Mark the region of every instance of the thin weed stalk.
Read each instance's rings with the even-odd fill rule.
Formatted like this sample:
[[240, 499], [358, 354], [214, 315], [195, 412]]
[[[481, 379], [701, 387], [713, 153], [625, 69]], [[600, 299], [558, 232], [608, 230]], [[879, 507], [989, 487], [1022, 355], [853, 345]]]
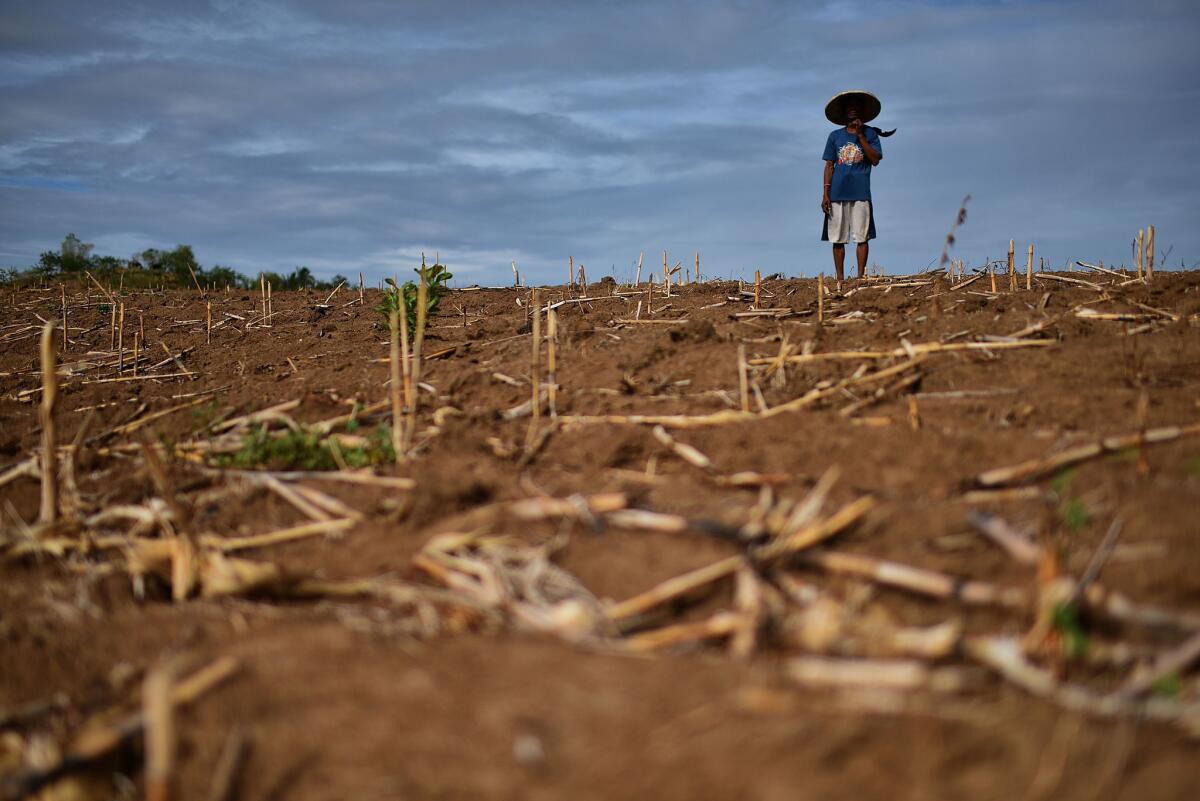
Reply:
[[548, 361], [547, 370], [549, 415], [557, 418], [557, 335], [557, 311], [551, 308], [547, 313]]
[[400, 389], [401, 379], [399, 331], [400, 327], [399, 315], [397, 308], [393, 308], [389, 311], [390, 379], [390, 395], [392, 415], [391, 440], [396, 462], [400, 463], [402, 459], [404, 438], [403, 433], [403, 419], [401, 411]]
[[528, 442], [534, 437], [540, 420], [540, 398], [541, 388], [540, 383], [541, 325], [540, 290], [535, 287], [532, 291], [530, 310], [531, 314], [532, 334], [531, 359], [530, 365], [532, 397], [531, 421]]
[[409, 410], [409, 421], [406, 432], [409, 448], [415, 434], [416, 420], [419, 404], [419, 393], [422, 358], [423, 342], [426, 325], [428, 294], [429, 290], [427, 278], [423, 270], [420, 275], [417, 298], [417, 318], [412, 357], [411, 378], [412, 395]]
[[54, 413], [58, 394], [57, 366], [54, 350], [54, 324], [48, 321], [43, 328], [41, 340], [42, 399], [39, 411], [42, 430], [41, 439], [41, 499], [39, 523], [49, 527], [56, 522], [57, 508], [57, 449]]

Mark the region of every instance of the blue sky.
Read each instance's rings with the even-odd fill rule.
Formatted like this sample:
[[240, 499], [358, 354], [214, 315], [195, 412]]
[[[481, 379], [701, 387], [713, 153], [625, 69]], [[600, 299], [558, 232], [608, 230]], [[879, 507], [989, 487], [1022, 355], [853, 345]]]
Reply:
[[1192, 2], [700, 2], [316, 2], [0, 2], [0, 266], [26, 266], [72, 231], [107, 256], [190, 243], [202, 264], [285, 271], [302, 264], [323, 275], [364, 271], [370, 279], [410, 269], [422, 251], [439, 253], [463, 282], [506, 283], [515, 259], [529, 281], [562, 282], [570, 255], [595, 279], [613, 270], [623, 279], [642, 250], [650, 264], [691, 258], [698, 249], [708, 275], [806, 274], [830, 269], [828, 246], [818, 241], [825, 101], [842, 88], [869, 88], [884, 102], [878, 125], [897, 128], [872, 179], [879, 233], [871, 255], [892, 274], [920, 269], [936, 259], [963, 195], [973, 196], [954, 254], [976, 264], [1003, 254], [1011, 237], [1057, 266], [1071, 259], [1127, 261], [1137, 228], [1153, 223], [1170, 265], [1200, 262], [1200, 168], [1194, 154], [1200, 120], [1200, 4]]

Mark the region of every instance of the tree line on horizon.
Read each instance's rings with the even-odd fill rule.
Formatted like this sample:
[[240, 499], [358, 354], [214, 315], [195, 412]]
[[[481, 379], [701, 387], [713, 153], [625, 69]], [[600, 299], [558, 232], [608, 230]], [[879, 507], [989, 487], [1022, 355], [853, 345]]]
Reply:
[[149, 248], [126, 259], [110, 256], [97, 256], [92, 253], [94, 246], [79, 240], [74, 233], [68, 233], [58, 250], [48, 250], [41, 253], [37, 263], [26, 268], [0, 269], [0, 284], [26, 283], [54, 276], [82, 276], [85, 271], [92, 273], [98, 279], [124, 277], [124, 284], [131, 287], [158, 285], [189, 287], [198, 283], [200, 287], [250, 289], [259, 287], [260, 275], [277, 290], [330, 289], [349, 279], [339, 274], [326, 281], [317, 278], [307, 266], [298, 266], [287, 275], [269, 271], [249, 276], [227, 266], [217, 265], [207, 268], [200, 265], [190, 245], [181, 244], [170, 250]]

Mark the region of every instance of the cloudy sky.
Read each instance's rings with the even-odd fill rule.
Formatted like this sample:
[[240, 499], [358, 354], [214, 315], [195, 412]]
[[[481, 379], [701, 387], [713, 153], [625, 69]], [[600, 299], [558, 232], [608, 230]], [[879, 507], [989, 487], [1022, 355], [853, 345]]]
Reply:
[[1002, 255], [1011, 236], [1057, 266], [1076, 258], [1128, 263], [1137, 228], [1154, 223], [1170, 264], [1200, 262], [1200, 134], [1200, 5], [1190, 0], [1126, 2], [801, 2], [669, 0], [600, 2], [227, 0], [216, 2], [73, 2], [0, 0], [0, 266], [26, 266], [72, 231], [102, 254], [127, 257], [140, 249], [190, 243], [204, 265], [224, 264], [248, 273], [306, 265], [319, 274], [366, 272], [369, 279], [409, 269], [422, 251], [438, 252], [463, 281], [509, 282], [514, 258], [530, 280], [562, 282], [570, 255], [595, 279], [614, 270], [623, 279], [642, 250], [651, 264], [700, 256], [708, 275], [809, 274], [829, 269], [828, 246], [819, 242], [823, 105], [839, 89], [867, 87], [884, 102], [879, 125], [897, 128], [872, 179], [879, 233], [871, 255], [892, 274], [920, 269], [935, 260], [963, 195], [973, 196], [955, 254], [975, 264]]

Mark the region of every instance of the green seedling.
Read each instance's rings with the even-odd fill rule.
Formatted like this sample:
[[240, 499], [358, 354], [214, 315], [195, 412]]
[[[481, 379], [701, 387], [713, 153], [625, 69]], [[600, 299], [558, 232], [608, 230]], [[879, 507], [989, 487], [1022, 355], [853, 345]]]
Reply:
[[1151, 691], [1154, 695], [1169, 698], [1177, 698], [1180, 694], [1182, 690], [1182, 684], [1180, 676], [1178, 672], [1170, 672], [1156, 680], [1151, 686]]
[[197, 408], [191, 410], [191, 414], [193, 422], [193, 430], [200, 431], [208, 430], [213, 425], [217, 422], [220, 417], [220, 404], [215, 398], [207, 403]]
[[1079, 620], [1078, 611], [1074, 604], [1058, 604], [1053, 611], [1053, 625], [1062, 637], [1063, 646], [1066, 657], [1072, 660], [1080, 658], [1086, 655], [1089, 644], [1088, 638]]
[[[418, 285], [412, 281], [407, 281], [398, 286], [393, 278], [385, 278], [386, 285], [382, 301], [374, 309], [388, 319], [393, 310], [399, 312], [401, 302], [404, 306], [410, 335], [415, 335], [418, 313]], [[442, 298], [448, 290], [447, 282], [453, 277], [442, 264], [417, 267], [415, 273], [424, 277], [427, 284], [426, 318], [432, 317], [437, 311]]]
[[1060, 497], [1065, 495], [1069, 490], [1075, 476], [1075, 470], [1072, 468], [1067, 468], [1058, 472], [1050, 482], [1051, 489]]
[[1125, 463], [1134, 463], [1138, 461], [1141, 452], [1136, 448], [1125, 448], [1110, 454], [1109, 459], [1116, 462]]
[[1066, 501], [1062, 506], [1060, 512], [1063, 524], [1073, 533], [1077, 533], [1087, 526], [1091, 521], [1091, 513], [1086, 505], [1076, 497]]
[[365, 407], [364, 403], [358, 402], [354, 404], [351, 414], [351, 418], [346, 422], [345, 427], [347, 432], [355, 432], [360, 428], [361, 424], [357, 417], [357, 415], [361, 413]]
[[281, 435], [273, 435], [263, 426], [254, 428], [244, 438], [239, 451], [219, 457], [219, 465], [244, 469], [294, 469], [315, 471], [338, 470], [339, 465], [334, 453], [335, 446], [343, 462], [349, 467], [357, 468], [395, 461], [388, 428], [381, 425], [372, 431], [364, 445], [356, 447], [337, 446], [321, 434], [303, 429], [290, 430]]

